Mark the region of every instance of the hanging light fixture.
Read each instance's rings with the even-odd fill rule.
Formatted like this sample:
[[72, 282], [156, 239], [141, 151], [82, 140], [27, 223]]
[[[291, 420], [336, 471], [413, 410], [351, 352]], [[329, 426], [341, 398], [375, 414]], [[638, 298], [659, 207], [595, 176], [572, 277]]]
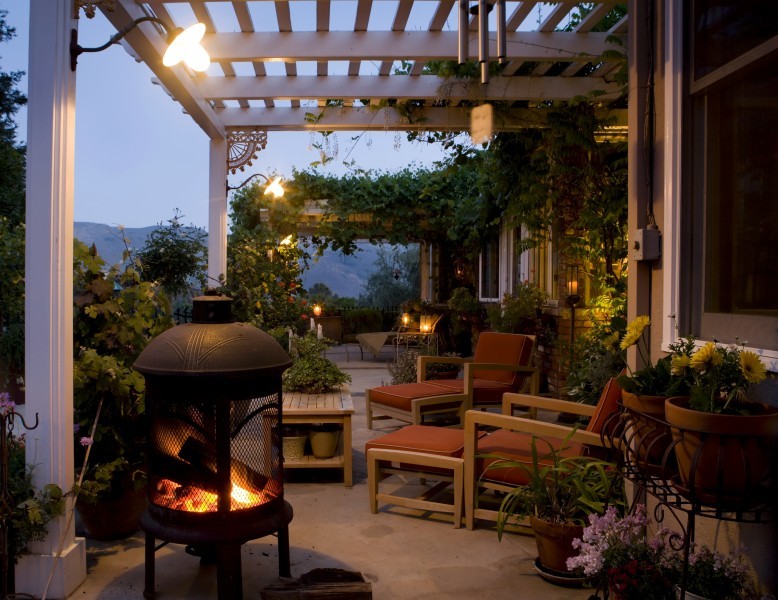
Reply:
[[78, 44], [78, 29], [72, 29], [70, 46], [71, 64], [71, 70], [76, 71], [78, 57], [83, 53], [88, 52], [93, 53], [100, 52], [117, 43], [140, 24], [146, 22], [154, 22], [161, 26], [168, 34], [168, 48], [163, 57], [163, 65], [171, 67], [183, 61], [187, 66], [196, 71], [206, 71], [210, 63], [210, 57], [201, 44], [205, 31], [205, 24], [197, 23], [185, 29], [172, 27], [166, 22], [156, 17], [146, 16], [135, 20], [113, 36], [102, 46], [91, 48], [84, 48]]
[[249, 177], [237, 186], [227, 186], [227, 191], [240, 189], [250, 182], [253, 179], [259, 177], [263, 178], [267, 183], [264, 194], [267, 195], [271, 194], [276, 198], [283, 197], [285, 193], [283, 186], [281, 185], [282, 177], [276, 177], [272, 180], [264, 174], [256, 173]]

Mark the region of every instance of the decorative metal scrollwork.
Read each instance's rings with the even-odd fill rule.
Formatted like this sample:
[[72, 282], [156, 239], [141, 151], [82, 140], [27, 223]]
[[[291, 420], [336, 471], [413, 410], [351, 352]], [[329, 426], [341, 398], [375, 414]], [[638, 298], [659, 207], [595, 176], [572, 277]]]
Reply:
[[259, 129], [254, 129], [250, 130], [243, 130], [231, 131], [227, 133], [228, 153], [227, 166], [233, 175], [239, 170], [243, 172], [246, 166], [252, 166], [252, 161], [256, 159], [259, 152], [265, 148], [267, 143], [267, 131]]
[[85, 14], [89, 19], [94, 18], [96, 12], [96, 8], [101, 5], [106, 11], [113, 11], [115, 7], [115, 0], [74, 0], [74, 18], [79, 18], [79, 9], [83, 8]]

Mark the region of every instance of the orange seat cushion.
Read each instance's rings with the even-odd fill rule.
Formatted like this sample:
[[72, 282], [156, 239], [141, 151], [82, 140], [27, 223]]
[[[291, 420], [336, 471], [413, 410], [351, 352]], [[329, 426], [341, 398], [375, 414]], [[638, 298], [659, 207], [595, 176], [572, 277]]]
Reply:
[[[458, 392], [449, 388], [439, 385], [439, 381], [431, 382], [400, 384], [396, 385], [382, 386], [370, 389], [370, 402], [407, 411], [411, 411], [412, 400], [423, 398], [453, 394]], [[457, 407], [460, 402], [452, 402], [452, 407]], [[444, 406], [438, 405], [434, 407], [437, 410]]]
[[606, 384], [599, 400], [594, 414], [591, 418], [585, 430], [596, 434], [600, 434], [605, 423], [612, 414], [618, 410], [618, 403], [621, 399], [622, 395], [622, 391], [615, 378], [611, 378]]
[[[519, 390], [508, 384], [489, 380], [477, 379], [473, 379], [473, 405], [475, 406], [488, 404], [491, 405], [502, 403], [502, 397], [504, 393], [517, 391]], [[464, 393], [464, 380], [458, 379], [453, 380], [440, 380], [433, 382], [437, 387], [448, 390], [452, 393]]]
[[376, 438], [367, 442], [365, 446], [366, 451], [372, 448], [376, 448], [409, 451], [452, 457], [462, 457], [464, 445], [464, 431], [460, 429], [453, 429], [421, 425], [409, 425], [398, 430]]
[[[503, 430], [498, 430], [479, 440], [477, 453], [478, 457], [476, 461], [476, 473], [480, 473], [482, 478], [492, 481], [501, 482], [515, 486], [525, 485], [529, 482], [528, 471], [532, 472], [533, 467], [531, 445], [533, 435]], [[582, 454], [582, 444], [574, 443], [565, 444], [563, 439], [548, 438], [536, 440], [536, 448], [540, 464], [548, 465], [552, 462], [550, 458], [543, 459], [550, 451], [549, 442], [555, 450], [561, 450], [562, 456], [576, 456]], [[490, 465], [502, 459], [515, 460], [518, 465], [490, 468]], [[490, 457], [486, 457], [482, 455], [495, 455]]]

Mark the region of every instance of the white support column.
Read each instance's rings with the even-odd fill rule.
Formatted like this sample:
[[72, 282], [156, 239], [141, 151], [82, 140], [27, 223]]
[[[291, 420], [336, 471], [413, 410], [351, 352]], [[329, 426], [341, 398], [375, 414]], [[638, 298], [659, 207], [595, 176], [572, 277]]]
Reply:
[[208, 271], [209, 285], [216, 286], [221, 274], [226, 277], [227, 263], [227, 163], [227, 143], [226, 139], [210, 141], [209, 170], [209, 211], [208, 244]]
[[[73, 420], [73, 312], [72, 268], [75, 128], [75, 75], [70, 68], [69, 46], [71, 31], [77, 24], [72, 18], [73, 0], [32, 0], [30, 16], [29, 85], [27, 172], [26, 283], [26, 350], [25, 354], [27, 402], [25, 409], [28, 422], [34, 422], [36, 412], [39, 418], [39, 427], [27, 434], [27, 461], [37, 463], [32, 479], [37, 487], [54, 482], [67, 492], [74, 483]], [[50, 523], [47, 539], [35, 544], [31, 555], [23, 557], [16, 568], [16, 591], [42, 597], [62, 541], [62, 549], [46, 598], [55, 599], [64, 598], [75, 590], [86, 577], [85, 540], [75, 538], [73, 526], [67, 527], [67, 517], [61, 517]]]

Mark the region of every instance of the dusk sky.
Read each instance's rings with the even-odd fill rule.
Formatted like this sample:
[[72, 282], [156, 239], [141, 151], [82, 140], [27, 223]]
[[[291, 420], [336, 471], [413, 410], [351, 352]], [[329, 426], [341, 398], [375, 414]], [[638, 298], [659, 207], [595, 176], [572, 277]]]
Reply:
[[[171, 218], [176, 208], [182, 209], [184, 222], [206, 227], [208, 218], [208, 137], [161, 88], [151, 83], [152, 73], [145, 65], [137, 63], [117, 44], [105, 51], [81, 56], [78, 63], [76, 99], [75, 220], [138, 227], [153, 225]], [[407, 143], [403, 132], [366, 132], [355, 142], [362, 132], [337, 132], [338, 158], [320, 172], [342, 175], [348, 171], [343, 161], [354, 161], [358, 168], [394, 171], [412, 164], [429, 165], [443, 157], [438, 146]], [[230, 177], [230, 185], [236, 185], [254, 172], [291, 176], [293, 168], [303, 170], [319, 158], [318, 151], [311, 147], [311, 142], [321, 142], [321, 136], [303, 132], [269, 132], [267, 147], [246, 171]], [[11, 42], [0, 44], [0, 69], [4, 71], [28, 70], [29, 1], [25, 0], [0, 0], [0, 9], [7, 10], [6, 21], [16, 29], [17, 35]], [[85, 47], [99, 46], [106, 42], [115, 31], [99, 12], [94, 19], [81, 18], [79, 25], [79, 43]], [[26, 140], [26, 110], [17, 116], [19, 140]], [[337, 18], [338, 7], [332, 7], [333, 21]], [[26, 76], [19, 87], [26, 92]]]

